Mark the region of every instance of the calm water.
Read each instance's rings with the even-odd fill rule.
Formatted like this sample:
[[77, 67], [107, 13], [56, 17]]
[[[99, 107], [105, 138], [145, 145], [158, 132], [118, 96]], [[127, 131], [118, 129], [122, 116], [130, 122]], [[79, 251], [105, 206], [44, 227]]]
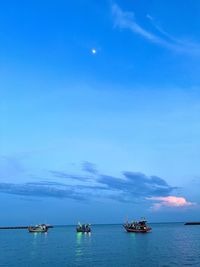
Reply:
[[0, 267], [39, 267], [46, 266], [51, 267], [56, 266], [60, 267], [75, 266], [93, 267], [100, 266], [116, 267], [119, 266], [194, 266], [200, 266], [200, 226], [185, 226], [182, 224], [152, 224], [153, 229], [152, 233], [144, 234], [125, 233], [120, 225], [103, 225], [93, 226], [91, 235], [83, 234], [77, 234], [72, 226], [62, 227], [50, 229], [48, 234], [31, 234], [24, 230], [0, 230]]

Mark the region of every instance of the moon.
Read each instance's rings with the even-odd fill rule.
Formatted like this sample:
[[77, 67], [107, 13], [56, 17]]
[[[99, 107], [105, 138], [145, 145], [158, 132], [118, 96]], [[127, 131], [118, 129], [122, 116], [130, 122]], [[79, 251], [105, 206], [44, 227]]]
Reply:
[[93, 49], [92, 47], [91, 52], [94, 56], [97, 52], [98, 51], [94, 48]]

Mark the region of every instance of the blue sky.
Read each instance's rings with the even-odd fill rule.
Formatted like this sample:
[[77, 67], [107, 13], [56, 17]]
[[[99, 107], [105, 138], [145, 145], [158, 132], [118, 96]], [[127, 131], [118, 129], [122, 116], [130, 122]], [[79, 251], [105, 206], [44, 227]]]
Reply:
[[199, 122], [200, 106], [200, 50], [199, 17], [200, 5], [199, 1], [146, 1], [93, 1], [89, 0], [69, 1], [7, 1], [0, 4], [0, 181], [0, 206], [2, 211], [1, 224], [27, 224], [46, 222], [59, 224], [86, 221], [94, 223], [121, 222], [127, 217], [135, 219], [145, 215], [150, 221], [173, 221], [198, 220], [200, 197], [198, 191], [200, 180], [199, 158], [200, 154], [200, 126]]

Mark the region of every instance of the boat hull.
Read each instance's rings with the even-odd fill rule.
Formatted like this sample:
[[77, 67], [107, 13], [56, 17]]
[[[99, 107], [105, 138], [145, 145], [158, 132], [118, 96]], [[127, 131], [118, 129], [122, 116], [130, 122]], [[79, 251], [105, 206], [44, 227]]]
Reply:
[[125, 228], [126, 231], [130, 233], [147, 233], [151, 231], [151, 228], [143, 229], [129, 229]]
[[90, 233], [92, 231], [90, 230], [81, 230], [77, 229], [77, 231], [76, 229], [77, 233]]
[[29, 229], [27, 230], [31, 233], [45, 233], [49, 230], [35, 230]]

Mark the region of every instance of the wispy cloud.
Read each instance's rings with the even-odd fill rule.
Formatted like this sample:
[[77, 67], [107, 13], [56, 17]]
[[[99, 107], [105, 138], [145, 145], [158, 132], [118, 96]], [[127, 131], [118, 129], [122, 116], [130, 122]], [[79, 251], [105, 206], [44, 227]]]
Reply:
[[88, 177], [82, 175], [80, 176], [81, 175], [76, 175], [67, 173], [64, 171], [56, 171], [50, 170], [49, 172], [55, 177], [68, 180], [68, 179], [75, 180], [83, 181], [88, 179]]
[[26, 183], [22, 184], [6, 183], [0, 183], [0, 192], [8, 194], [24, 196], [29, 197], [40, 197], [45, 198], [43, 197], [63, 198], [67, 198], [77, 200], [86, 200], [86, 199], [83, 194], [76, 191], [73, 187], [65, 185], [65, 186], [60, 187], [52, 186], [41, 183]]
[[134, 33], [139, 35], [150, 42], [162, 46], [166, 48], [174, 51], [179, 52], [190, 54], [200, 54], [200, 44], [197, 43], [180, 40], [179, 39], [172, 36], [155, 23], [155, 21], [153, 17], [148, 14], [146, 17], [149, 19], [157, 32], [153, 33], [153, 32], [147, 30], [139, 24], [136, 21], [135, 16], [133, 12], [129, 12], [123, 11], [115, 2], [112, 6], [112, 12], [114, 23], [115, 26], [120, 28], [122, 29], [126, 29], [130, 30]]
[[143, 197], [158, 196], [166, 196], [170, 194], [177, 187], [173, 187], [167, 184], [167, 182], [163, 179], [159, 177], [155, 176], [151, 176], [149, 177], [142, 173], [134, 172], [123, 172], [124, 178], [119, 178], [106, 175], [102, 175], [98, 178], [99, 182], [107, 186], [112, 190], [118, 190], [125, 194], [127, 199], [134, 199]]
[[133, 32], [138, 34], [152, 42], [159, 43], [162, 41], [162, 40], [155, 35], [141, 27], [137, 22], [136, 24], [134, 13], [132, 12], [126, 12], [121, 9], [117, 4], [113, 4], [112, 7], [112, 12], [115, 26], [124, 29], [126, 28], [131, 30]]
[[92, 174], [97, 174], [98, 172], [96, 167], [95, 164], [91, 163], [92, 162], [85, 161], [84, 163], [83, 161], [82, 167], [83, 171], [85, 171]]
[[86, 174], [80, 175], [76, 175], [61, 171], [48, 171], [51, 175], [51, 179], [49, 180], [34, 181], [26, 183], [0, 183], [0, 193], [18, 195], [27, 198], [48, 198], [48, 197], [60, 199], [66, 198], [81, 201], [111, 200], [126, 203], [133, 203], [144, 202], [150, 204], [149, 200], [154, 201], [153, 206], [154, 209], [158, 209], [164, 206], [172, 207], [173, 206], [189, 206], [194, 204], [187, 201], [184, 198], [172, 196], [172, 193], [178, 188], [168, 184], [163, 178], [156, 176], [148, 176], [139, 172], [135, 172], [125, 171], [122, 173], [122, 177], [111, 176], [106, 174], [101, 174], [93, 163], [88, 162], [84, 162], [82, 167]]
[[[120, 202], [135, 202], [143, 200], [147, 197], [160, 196], [167, 196], [176, 188], [171, 186], [162, 178], [155, 176], [151, 176], [149, 177], [142, 173], [134, 172], [123, 172], [123, 176], [121, 178], [100, 173], [92, 163], [86, 163], [83, 169], [89, 174], [77, 175], [71, 174], [61, 171], [50, 171], [52, 178], [56, 178], [56, 181], [52, 180], [48, 180], [34, 181], [22, 184], [10, 183], [0, 183], [0, 192], [10, 194], [26, 196], [63, 198], [68, 198], [82, 200], [97, 199], [108, 199], [117, 200]], [[90, 175], [91, 173], [96, 175]]]
[[148, 200], [155, 201], [155, 203], [153, 203], [153, 208], [154, 210], [158, 210], [163, 207], [186, 207], [196, 205], [196, 203], [187, 201], [184, 197], [168, 196], [164, 197], [151, 197], [147, 198]]
[[151, 16], [148, 13], [146, 17], [150, 20], [150, 21], [153, 26], [157, 31], [159, 33], [164, 37], [166, 38], [166, 40], [170, 41], [176, 45], [179, 50], [182, 49], [181, 51], [196, 52], [200, 52], [200, 44], [198, 43], [192, 42], [188, 40], [179, 39], [174, 36], [171, 34], [170, 34], [165, 30], [163, 28], [156, 20], [156, 19]]

